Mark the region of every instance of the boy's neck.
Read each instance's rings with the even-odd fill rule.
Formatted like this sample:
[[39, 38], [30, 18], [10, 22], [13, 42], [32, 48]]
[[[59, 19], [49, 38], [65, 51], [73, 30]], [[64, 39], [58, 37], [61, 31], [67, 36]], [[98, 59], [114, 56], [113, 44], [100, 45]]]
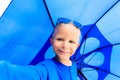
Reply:
[[57, 57], [55, 57], [59, 62], [67, 66], [71, 66], [72, 65], [72, 61], [69, 59], [61, 59]]

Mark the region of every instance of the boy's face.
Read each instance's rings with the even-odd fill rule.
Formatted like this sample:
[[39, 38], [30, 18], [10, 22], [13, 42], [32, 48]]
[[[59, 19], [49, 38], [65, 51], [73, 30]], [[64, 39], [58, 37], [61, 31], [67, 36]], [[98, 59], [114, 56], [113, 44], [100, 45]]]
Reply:
[[51, 38], [51, 43], [53, 47], [55, 53], [58, 58], [63, 59], [69, 59], [73, 54], [75, 52], [79, 45], [80, 31], [79, 29], [78, 29], [70, 23], [68, 24], [60, 24], [55, 30], [53, 34], [53, 38]]

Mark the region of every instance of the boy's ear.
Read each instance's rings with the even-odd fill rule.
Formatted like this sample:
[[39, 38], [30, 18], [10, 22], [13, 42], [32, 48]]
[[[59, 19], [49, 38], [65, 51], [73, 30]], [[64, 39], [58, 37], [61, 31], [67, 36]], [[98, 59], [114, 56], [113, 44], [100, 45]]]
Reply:
[[79, 42], [77, 48], [81, 45], [80, 44]]
[[54, 39], [50, 38], [50, 43], [53, 44], [53, 40]]

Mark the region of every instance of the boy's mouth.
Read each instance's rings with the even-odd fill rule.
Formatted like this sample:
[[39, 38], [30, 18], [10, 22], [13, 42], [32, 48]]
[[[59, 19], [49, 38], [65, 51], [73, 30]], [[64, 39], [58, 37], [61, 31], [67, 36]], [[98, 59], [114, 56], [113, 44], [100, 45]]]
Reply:
[[71, 53], [69, 51], [59, 50], [57, 50], [61, 53], [66, 54]]

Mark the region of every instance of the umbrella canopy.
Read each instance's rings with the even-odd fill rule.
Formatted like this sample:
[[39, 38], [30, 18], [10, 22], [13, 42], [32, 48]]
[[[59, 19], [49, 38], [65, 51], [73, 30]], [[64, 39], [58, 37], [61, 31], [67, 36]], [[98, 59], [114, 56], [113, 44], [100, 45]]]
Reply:
[[56, 22], [59, 17], [63, 17], [71, 19], [81, 23], [83, 25], [82, 34], [81, 44], [77, 51], [76, 51], [75, 55], [72, 56], [72, 59], [77, 62], [78, 65], [79, 79], [84, 80], [84, 79], [93, 80], [119, 80], [120, 78], [120, 70], [116, 68], [120, 67], [119, 63], [120, 61], [120, 56], [119, 52], [120, 48], [120, 36], [119, 38], [120, 30], [120, 22], [119, 24], [120, 18], [120, 1], [118, 0], [89, 0], [91, 1], [85, 0], [67, 0], [63, 1], [51, 0], [24, 0], [24, 2], [20, 1], [22, 0], [12, 1], [8, 0], [8, 6], [1, 12], [0, 21], [0, 60], [7, 60], [13, 63], [25, 65], [30, 63], [31, 64], [37, 64], [38, 62], [43, 60], [47, 58], [51, 58], [54, 54], [51, 48], [50, 44], [49, 39], [53, 30], [54, 26]]

